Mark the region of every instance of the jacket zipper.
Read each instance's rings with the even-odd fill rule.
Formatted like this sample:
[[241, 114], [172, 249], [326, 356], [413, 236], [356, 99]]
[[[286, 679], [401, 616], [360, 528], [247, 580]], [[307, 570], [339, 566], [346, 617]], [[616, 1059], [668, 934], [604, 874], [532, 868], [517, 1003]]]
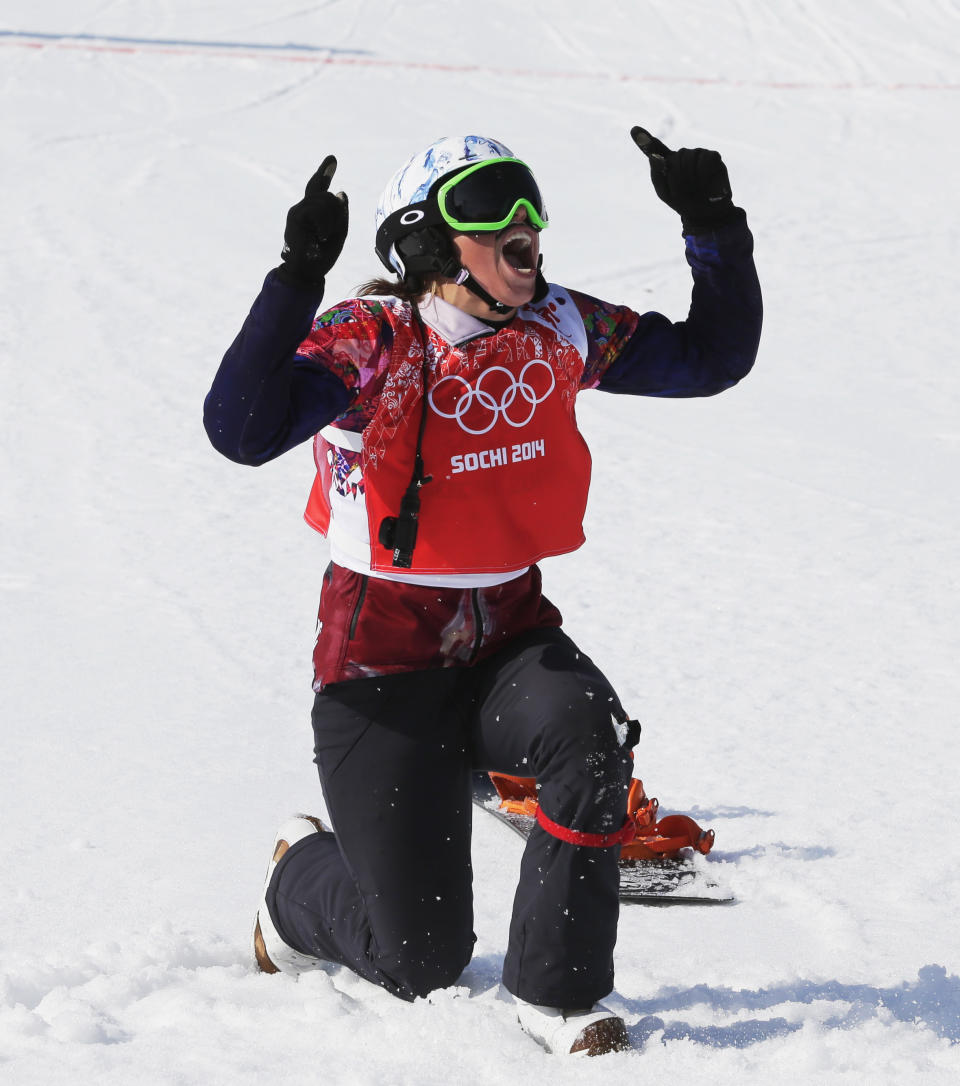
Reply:
[[361, 575], [362, 580], [360, 590], [351, 618], [348, 636], [350, 640], [354, 639], [361, 610], [364, 601], [367, 588], [368, 580], [367, 576]]

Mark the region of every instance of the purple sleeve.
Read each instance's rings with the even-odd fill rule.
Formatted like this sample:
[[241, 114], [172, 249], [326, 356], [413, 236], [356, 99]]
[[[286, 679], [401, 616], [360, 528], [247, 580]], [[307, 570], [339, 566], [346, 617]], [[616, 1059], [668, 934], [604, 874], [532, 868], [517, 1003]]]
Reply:
[[750, 372], [757, 354], [762, 322], [762, 299], [753, 257], [753, 240], [744, 218], [706, 235], [686, 236], [686, 257], [693, 274], [692, 302], [686, 321], [672, 322], [660, 313], [637, 314], [623, 307], [615, 307], [581, 295], [576, 298], [587, 327], [589, 350], [583, 385], [615, 393], [679, 398], [714, 395], [734, 385]]
[[297, 355], [298, 348], [310, 332], [322, 294], [315, 290], [300, 289], [286, 285], [271, 270], [240, 331], [223, 358], [204, 403], [204, 426], [211, 442], [217, 450], [230, 459], [245, 465], [261, 465], [308, 439], [343, 412], [355, 395], [338, 376], [313, 359]]

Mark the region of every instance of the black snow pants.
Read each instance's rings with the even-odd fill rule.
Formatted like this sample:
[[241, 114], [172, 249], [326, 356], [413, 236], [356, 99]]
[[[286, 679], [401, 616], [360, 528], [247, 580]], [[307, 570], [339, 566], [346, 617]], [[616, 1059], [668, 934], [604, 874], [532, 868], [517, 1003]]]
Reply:
[[[557, 628], [527, 633], [476, 666], [413, 672], [334, 683], [317, 694], [313, 714], [316, 762], [335, 833], [310, 835], [290, 848], [277, 867], [266, 899], [280, 937], [300, 952], [342, 964], [401, 998], [411, 999], [454, 983], [471, 958], [473, 945], [471, 838], [471, 771], [481, 769], [537, 778], [542, 813], [561, 827], [596, 835], [616, 833], [624, 824], [631, 763], [621, 726], [627, 717], [603, 673]], [[618, 911], [618, 846], [597, 847], [568, 843], [537, 825], [525, 846], [502, 978], [506, 989], [525, 1001], [556, 1007], [588, 1007], [611, 991]]]

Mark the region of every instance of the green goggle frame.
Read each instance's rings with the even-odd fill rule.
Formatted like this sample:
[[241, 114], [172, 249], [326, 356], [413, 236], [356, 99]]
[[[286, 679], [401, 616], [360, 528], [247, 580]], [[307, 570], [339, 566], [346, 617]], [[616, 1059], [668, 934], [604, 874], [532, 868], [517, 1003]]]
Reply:
[[445, 223], [457, 232], [490, 232], [502, 230], [511, 223], [520, 207], [525, 210], [530, 224], [540, 231], [548, 226], [548, 218], [538, 186], [528, 166], [518, 158], [500, 157], [479, 162], [457, 174], [441, 185], [436, 193], [437, 206]]

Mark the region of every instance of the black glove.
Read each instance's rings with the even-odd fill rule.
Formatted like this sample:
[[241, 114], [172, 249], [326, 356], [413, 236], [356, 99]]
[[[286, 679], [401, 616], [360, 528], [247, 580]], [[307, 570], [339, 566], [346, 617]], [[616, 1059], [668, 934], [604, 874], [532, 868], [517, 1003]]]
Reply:
[[653, 186], [660, 199], [680, 214], [684, 233], [695, 234], [710, 231], [741, 216], [742, 212], [734, 206], [727, 170], [718, 152], [700, 148], [671, 150], [641, 127], [635, 126], [631, 131], [631, 137], [649, 159]]
[[331, 194], [328, 190], [337, 165], [335, 156], [327, 156], [306, 186], [304, 198], [290, 209], [287, 215], [283, 249], [281, 255], [283, 263], [277, 270], [278, 277], [290, 286], [323, 288], [325, 277], [340, 255], [346, 238], [348, 226], [348, 201], [345, 193]]

